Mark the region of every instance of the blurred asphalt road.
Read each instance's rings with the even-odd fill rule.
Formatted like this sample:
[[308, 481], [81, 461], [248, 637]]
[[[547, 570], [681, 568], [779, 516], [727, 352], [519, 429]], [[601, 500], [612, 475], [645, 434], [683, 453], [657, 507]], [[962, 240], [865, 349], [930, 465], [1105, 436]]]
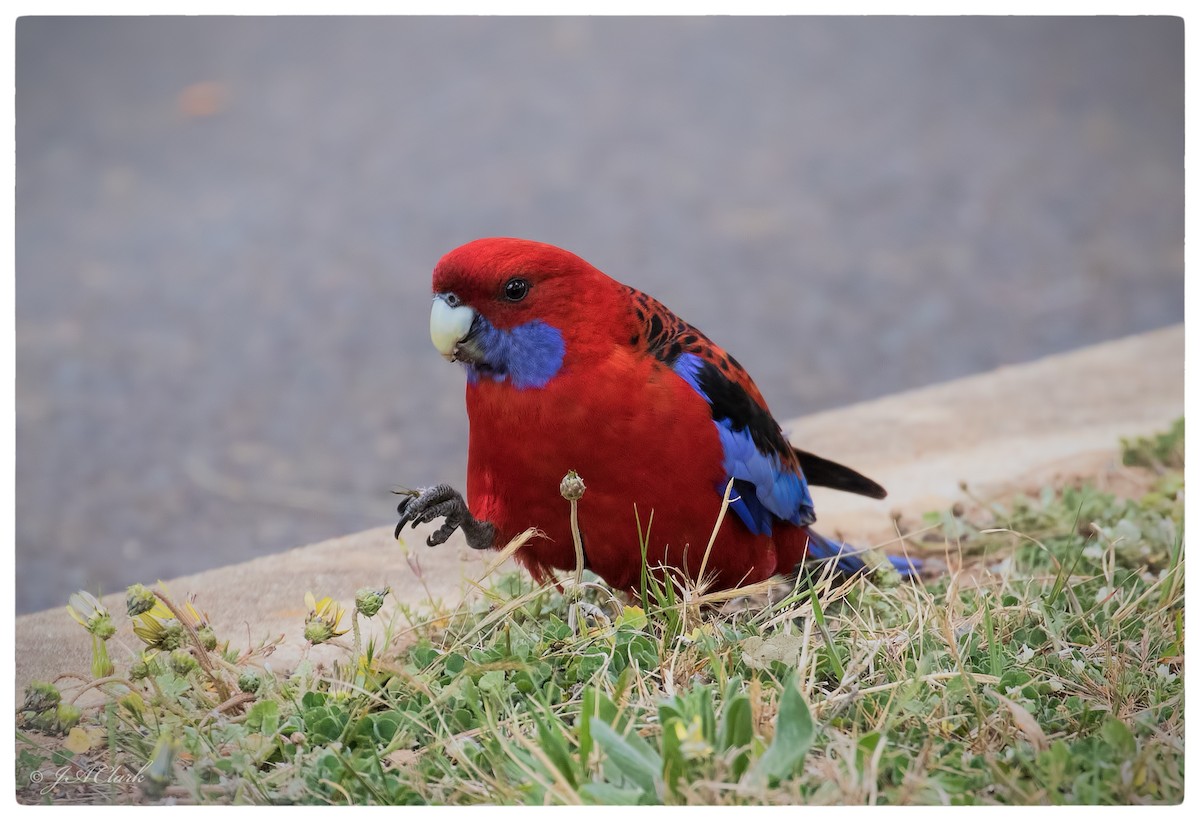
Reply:
[[[661, 299], [740, 358], [783, 419], [1183, 320], [1183, 21], [1169, 18], [535, 18], [24, 18], [17, 21], [17, 350], [16, 557], [19, 612], [60, 604], [78, 587], [104, 593], [394, 521], [392, 486], [464, 481], [463, 375], [433, 352], [427, 330], [429, 273], [440, 254], [479, 235], [517, 235], [556, 243]], [[407, 570], [397, 554], [380, 556], [380, 581]]]

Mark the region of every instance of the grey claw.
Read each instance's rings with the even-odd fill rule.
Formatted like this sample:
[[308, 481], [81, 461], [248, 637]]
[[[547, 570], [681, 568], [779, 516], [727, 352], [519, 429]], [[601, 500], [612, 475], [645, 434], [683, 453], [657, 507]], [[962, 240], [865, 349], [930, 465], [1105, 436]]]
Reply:
[[399, 539], [402, 528], [406, 520], [406, 510], [415, 497], [407, 496], [398, 504], [397, 511], [400, 519], [395, 529], [395, 538]]
[[446, 542], [458, 526], [448, 521], [426, 539], [426, 544], [431, 547], [435, 547]]
[[426, 543], [431, 547], [445, 543], [456, 529], [462, 528], [470, 547], [477, 549], [485, 549], [494, 546], [494, 528], [491, 523], [477, 520], [472, 516], [461, 494], [448, 485], [440, 485], [422, 489], [402, 500], [397, 507], [399, 518], [394, 535], [398, 540], [406, 523], [413, 527], [430, 522], [438, 518], [444, 518], [445, 522], [440, 528], [427, 538]]

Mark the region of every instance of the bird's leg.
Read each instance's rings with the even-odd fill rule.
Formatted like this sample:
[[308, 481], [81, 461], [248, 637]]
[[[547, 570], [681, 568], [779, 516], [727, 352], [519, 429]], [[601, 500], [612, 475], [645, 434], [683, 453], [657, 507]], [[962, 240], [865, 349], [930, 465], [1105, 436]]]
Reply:
[[395, 530], [397, 540], [404, 526], [410, 523], [413, 527], [443, 516], [445, 523], [425, 541], [432, 547], [444, 543], [457, 528], [462, 530], [469, 547], [476, 549], [488, 549], [494, 547], [495, 528], [492, 523], [477, 519], [471, 514], [461, 494], [449, 485], [444, 484], [421, 489], [413, 493], [405, 494], [397, 509], [400, 518]]

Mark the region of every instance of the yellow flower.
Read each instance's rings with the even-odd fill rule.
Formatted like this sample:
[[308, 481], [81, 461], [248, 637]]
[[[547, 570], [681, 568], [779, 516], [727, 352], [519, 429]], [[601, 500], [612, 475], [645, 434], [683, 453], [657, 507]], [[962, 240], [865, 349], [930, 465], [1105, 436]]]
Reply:
[[182, 646], [184, 642], [184, 629], [167, 606], [160, 601], [149, 610], [134, 618], [134, 633], [151, 648], [158, 650], [172, 651]]
[[106, 641], [115, 634], [116, 629], [107, 610], [97, 598], [85, 591], [78, 591], [70, 596], [67, 608], [69, 614], [92, 635], [92, 658], [91, 671], [94, 678], [99, 679], [112, 675], [115, 669], [107, 652]]
[[98, 599], [86, 591], [78, 591], [70, 596], [67, 608], [69, 615], [91, 633], [102, 640], [108, 640], [115, 632], [115, 627], [112, 623], [110, 614]]
[[189, 619], [194, 629], [199, 630], [209, 625], [209, 619], [208, 614], [198, 610], [194, 605], [195, 594], [189, 594], [184, 603], [185, 614]]
[[356, 679], [361, 679], [365, 680], [368, 676], [372, 676], [381, 672], [381, 663], [379, 657], [374, 655], [370, 651], [366, 652], [357, 656]]
[[686, 730], [681, 721], [675, 725], [675, 732], [680, 743], [679, 750], [686, 760], [693, 760], [704, 759], [712, 755], [713, 749], [704, 737], [701, 719], [695, 715]]
[[345, 634], [349, 629], [338, 630], [344, 613], [343, 608], [327, 596], [317, 601], [310, 591], [305, 596], [305, 601], [310, 611], [305, 622], [304, 637], [314, 644], [324, 643], [335, 637]]
[[[155, 604], [148, 610], [141, 613], [133, 619], [135, 634], [153, 649], [171, 651], [178, 649], [186, 643], [186, 631], [173, 612], [162, 600], [156, 600]], [[208, 616], [197, 610], [190, 598], [183, 603], [184, 616], [198, 633], [208, 626]], [[215, 647], [215, 635], [212, 642]]]

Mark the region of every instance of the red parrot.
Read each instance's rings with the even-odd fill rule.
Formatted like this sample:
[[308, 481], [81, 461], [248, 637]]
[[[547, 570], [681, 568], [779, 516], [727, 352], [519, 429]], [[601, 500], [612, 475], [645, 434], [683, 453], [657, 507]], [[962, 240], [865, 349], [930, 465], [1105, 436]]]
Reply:
[[[397, 530], [444, 516], [446, 522], [426, 541], [440, 545], [459, 527], [473, 549], [499, 548], [531, 526], [546, 534], [525, 544], [515, 556], [539, 580], [577, 565], [567, 506], [559, 492], [560, 480], [574, 469], [587, 485], [577, 509], [586, 567], [614, 588], [634, 591], [640, 582], [642, 559], [635, 505], [644, 531], [653, 511], [646, 562], [696, 579], [731, 478], [731, 503], [704, 569], [712, 589], [730, 588], [793, 572], [807, 559], [832, 559], [845, 574], [864, 569], [862, 559], [811, 530], [815, 517], [808, 485], [824, 485], [881, 499], [887, 494], [878, 484], [848, 468], [792, 447], [753, 381], [735, 359], [652, 297], [614, 280], [574, 254], [547, 244], [512, 237], [475, 240], [446, 254], [433, 269], [431, 339], [442, 356], [465, 365], [469, 437], [467, 500], [447, 484], [426, 488], [400, 502]], [[901, 573], [915, 572], [912, 562], [892, 558]]]

